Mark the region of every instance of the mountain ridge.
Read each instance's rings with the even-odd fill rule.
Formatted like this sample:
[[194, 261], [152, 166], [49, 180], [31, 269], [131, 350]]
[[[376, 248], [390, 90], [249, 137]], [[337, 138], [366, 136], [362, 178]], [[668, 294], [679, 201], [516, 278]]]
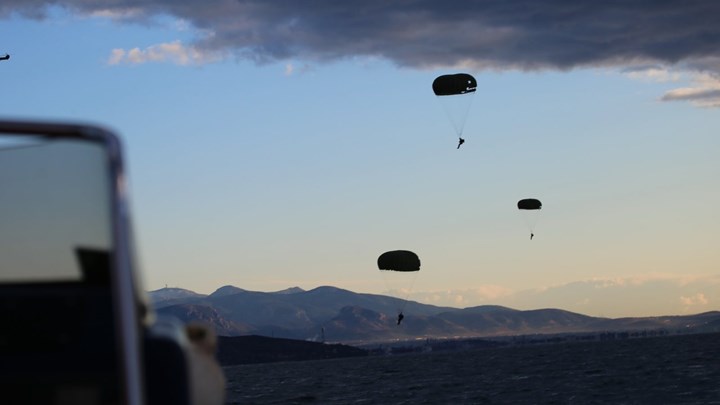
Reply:
[[[442, 307], [375, 294], [358, 293], [331, 286], [321, 286], [307, 291], [296, 287], [274, 292], [256, 292], [232, 286], [223, 286], [211, 294], [205, 295], [178, 289], [159, 289], [148, 293], [159, 315], [176, 317], [185, 322], [202, 322], [212, 326], [220, 336], [254, 335], [293, 339], [347, 343], [434, 338], [481, 337], [539, 334], [576, 333], [614, 331], [654, 330], [712, 332], [720, 331], [720, 311], [711, 311], [693, 315], [679, 315], [615, 318], [595, 317], [555, 308], [520, 310], [497, 305], [486, 305], [463, 308]], [[401, 310], [406, 317], [399, 326], [396, 317]]]

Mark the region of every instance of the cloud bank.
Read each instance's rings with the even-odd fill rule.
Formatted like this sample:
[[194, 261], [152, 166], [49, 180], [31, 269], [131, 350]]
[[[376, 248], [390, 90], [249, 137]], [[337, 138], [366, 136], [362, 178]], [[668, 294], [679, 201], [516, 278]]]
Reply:
[[600, 278], [529, 290], [515, 291], [498, 286], [487, 286], [464, 290], [454, 290], [427, 292], [414, 292], [408, 296], [412, 300], [435, 305], [457, 307], [461, 308], [482, 305], [501, 305], [517, 309], [557, 308], [594, 316], [621, 317], [673, 315], [693, 314], [720, 309], [720, 276], [683, 277], [656, 275], [616, 278], [612, 279]]
[[[60, 7], [78, 15], [111, 18], [122, 23], [130, 22], [147, 24], [157, 17], [171, 17], [185, 22], [199, 33], [195, 39], [182, 47], [190, 51], [184, 56], [166, 57], [176, 63], [200, 62], [205, 59], [191, 55], [224, 55], [253, 60], [259, 63], [294, 60], [317, 63], [360, 57], [382, 58], [402, 67], [417, 68], [461, 67], [471, 70], [563, 70], [592, 67], [623, 68], [652, 65], [666, 69], [703, 74], [711, 78], [710, 84], [668, 93], [662, 99], [666, 101], [692, 101], [704, 106], [717, 106], [720, 101], [717, 92], [720, 75], [720, 2], [706, 0], [668, 1], [644, 0], [577, 1], [569, 0], [475, 0], [455, 4], [430, 0], [387, 1], [383, 0], [316, 0], [301, 2], [290, 0], [211, 0], [202, 2], [185, 0], [149, 0], [142, 2], [126, 0], [4, 0], [0, 6], [0, 16], [20, 15], [28, 18], [43, 19], [51, 7]], [[162, 60], [158, 49], [114, 51], [111, 60], [133, 63]]]
[[218, 60], [220, 57], [214, 54], [209, 54], [193, 47], [187, 47], [178, 41], [150, 46], [145, 49], [134, 48], [129, 50], [121, 49], [113, 49], [111, 55], [108, 59], [108, 64], [113, 65], [121, 64], [125, 63], [130, 64], [141, 64], [149, 62], [171, 62], [179, 65], [200, 64], [209, 63]]

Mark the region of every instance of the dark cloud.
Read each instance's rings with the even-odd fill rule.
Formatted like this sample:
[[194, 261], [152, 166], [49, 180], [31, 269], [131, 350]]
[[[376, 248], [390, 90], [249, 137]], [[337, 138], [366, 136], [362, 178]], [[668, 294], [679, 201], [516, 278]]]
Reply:
[[660, 63], [666, 65], [720, 57], [720, 0], [698, 0], [481, 0], [452, 3], [432, 0], [305, 0], [218, 0], [214, 1], [150, 0], [140, 2], [128, 0], [5, 0], [0, 7], [0, 16], [16, 12], [38, 19], [49, 3], [82, 13], [113, 12], [145, 22], [154, 15], [168, 15], [184, 19], [207, 35], [196, 39], [195, 47], [202, 50], [228, 52], [259, 61], [291, 59], [321, 61], [368, 56], [385, 58], [400, 66], [415, 67], [435, 67], [465, 64], [476, 68], [517, 69], [571, 69], [577, 67]]

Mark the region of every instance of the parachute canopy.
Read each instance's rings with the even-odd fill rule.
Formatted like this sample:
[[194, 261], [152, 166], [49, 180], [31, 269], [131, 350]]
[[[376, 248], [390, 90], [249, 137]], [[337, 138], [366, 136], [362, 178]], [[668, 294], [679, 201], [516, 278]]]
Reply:
[[523, 210], [540, 210], [542, 207], [542, 203], [537, 199], [523, 199], [519, 201], [518, 201], [517, 205], [518, 209]]
[[476, 80], [472, 75], [465, 73], [459, 73], [457, 74], [443, 75], [436, 78], [433, 83], [433, 90], [436, 96], [447, 96], [464, 94], [474, 92], [476, 91], [477, 84]]
[[379, 270], [383, 270], [405, 272], [414, 272], [420, 270], [420, 259], [416, 254], [410, 251], [402, 250], [398, 250], [394, 251], [389, 251], [384, 253], [379, 256], [377, 262]]

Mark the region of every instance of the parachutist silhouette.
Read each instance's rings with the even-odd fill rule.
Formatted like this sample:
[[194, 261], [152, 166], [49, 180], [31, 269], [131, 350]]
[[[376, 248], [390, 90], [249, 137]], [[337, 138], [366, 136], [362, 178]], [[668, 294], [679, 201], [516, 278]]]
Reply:
[[465, 73], [457, 73], [438, 76], [432, 83], [432, 89], [446, 113], [455, 131], [455, 134], [459, 137], [458, 150], [464, 142], [462, 138], [463, 130], [471, 102], [477, 89], [477, 81], [472, 75]]
[[528, 199], [523, 199], [517, 202], [517, 208], [524, 213], [523, 214], [525, 221], [527, 225], [527, 229], [531, 232], [530, 236], [530, 240], [533, 240], [534, 234], [534, 226], [537, 220], [537, 216], [539, 212], [542, 208], [542, 203], [539, 199], [530, 198]]
[[[381, 273], [388, 272], [382, 276], [387, 277], [385, 281], [389, 291], [398, 290], [398, 285], [393, 286], [390, 280], [394, 278], [396, 282], [400, 280], [404, 280], [413, 281], [420, 269], [421, 264], [418, 256], [414, 252], [406, 250], [397, 250], [393, 251], [388, 251], [380, 255], [377, 260], [377, 265]], [[404, 298], [398, 297], [398, 305], [396, 308], [398, 312], [397, 319], [397, 325], [400, 325], [404, 317], [402, 311], [408, 300], [406, 295]]]

